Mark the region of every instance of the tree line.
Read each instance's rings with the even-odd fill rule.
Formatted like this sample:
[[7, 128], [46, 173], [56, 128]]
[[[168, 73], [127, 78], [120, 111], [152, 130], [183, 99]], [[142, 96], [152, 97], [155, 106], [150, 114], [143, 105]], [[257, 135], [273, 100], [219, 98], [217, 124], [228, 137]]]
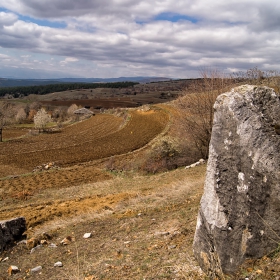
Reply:
[[0, 96], [11, 95], [15, 98], [17, 98], [21, 96], [27, 96], [30, 94], [40, 95], [44, 95], [49, 93], [66, 91], [67, 90], [87, 89], [104, 88], [125, 88], [133, 86], [137, 84], [139, 84], [135, 82], [117, 82], [113, 83], [72, 83], [54, 84], [35, 86], [28, 86], [10, 87], [0, 88]]

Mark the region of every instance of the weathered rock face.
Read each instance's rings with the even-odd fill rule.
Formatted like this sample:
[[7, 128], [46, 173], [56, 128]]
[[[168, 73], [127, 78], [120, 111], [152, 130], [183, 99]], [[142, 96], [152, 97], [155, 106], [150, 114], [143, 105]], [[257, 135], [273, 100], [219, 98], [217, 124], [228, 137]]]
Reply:
[[212, 272], [221, 268], [224, 273], [233, 273], [246, 258], [259, 258], [277, 248], [280, 240], [280, 136], [277, 130], [280, 123], [280, 99], [271, 88], [251, 86], [246, 85], [235, 88], [230, 92], [223, 94], [218, 97], [214, 106], [215, 110], [214, 119], [204, 191], [198, 216], [197, 226], [193, 245], [194, 253], [204, 271]]
[[10, 220], [4, 221], [0, 221], [0, 253], [3, 251], [10, 245], [14, 242], [19, 240], [22, 238], [22, 234], [26, 231], [26, 221], [24, 217], [20, 217]]

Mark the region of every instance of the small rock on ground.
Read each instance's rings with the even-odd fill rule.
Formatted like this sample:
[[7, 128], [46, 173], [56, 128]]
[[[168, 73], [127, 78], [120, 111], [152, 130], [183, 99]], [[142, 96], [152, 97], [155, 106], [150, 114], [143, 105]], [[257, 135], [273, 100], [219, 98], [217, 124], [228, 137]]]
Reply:
[[38, 266], [30, 270], [31, 273], [36, 273], [42, 270], [42, 266]]
[[54, 265], [54, 267], [62, 267], [63, 266], [62, 262], [58, 261], [60, 262], [56, 262]]
[[84, 238], [86, 239], [91, 237], [92, 235], [92, 233], [85, 233], [83, 237]]
[[20, 271], [18, 267], [13, 265], [11, 265], [8, 269], [8, 271], [7, 271], [10, 276], [19, 272]]

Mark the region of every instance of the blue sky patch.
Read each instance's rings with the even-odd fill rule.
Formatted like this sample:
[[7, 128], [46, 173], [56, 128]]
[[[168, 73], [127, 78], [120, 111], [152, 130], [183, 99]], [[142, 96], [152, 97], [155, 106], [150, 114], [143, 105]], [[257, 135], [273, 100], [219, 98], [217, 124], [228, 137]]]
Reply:
[[[0, 7], [0, 12], [10, 12], [10, 11], [4, 8]], [[13, 12], [12, 11], [12, 13], [13, 13]]]
[[197, 23], [199, 19], [185, 15], [178, 14], [174, 13], [162, 13], [158, 15], [153, 19], [158, 20], [165, 20], [173, 22], [177, 22], [181, 20], [185, 20], [189, 21], [193, 23]]
[[62, 22], [54, 21], [44, 20], [36, 19], [26, 16], [18, 15], [19, 20], [21, 20], [27, 22], [31, 22], [36, 24], [40, 26], [45, 26], [53, 28], [65, 28], [67, 26], [66, 23]]
[[67, 26], [65, 22], [61, 21], [53, 21], [37, 19], [28, 16], [24, 16], [8, 10], [4, 8], [0, 7], [0, 12], [12, 13], [17, 15], [19, 20], [23, 20], [22, 21], [34, 23], [40, 26], [45, 26], [53, 28], [64, 28]]

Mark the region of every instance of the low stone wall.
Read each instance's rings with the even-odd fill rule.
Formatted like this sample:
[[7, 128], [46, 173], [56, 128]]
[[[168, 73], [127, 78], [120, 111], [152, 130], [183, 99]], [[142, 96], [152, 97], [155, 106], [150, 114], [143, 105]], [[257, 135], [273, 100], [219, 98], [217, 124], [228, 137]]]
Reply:
[[0, 221], [0, 253], [1, 253], [7, 248], [12, 245], [17, 241], [21, 239], [23, 234], [26, 230], [26, 221], [24, 217], [19, 217], [13, 219], [4, 221]]

